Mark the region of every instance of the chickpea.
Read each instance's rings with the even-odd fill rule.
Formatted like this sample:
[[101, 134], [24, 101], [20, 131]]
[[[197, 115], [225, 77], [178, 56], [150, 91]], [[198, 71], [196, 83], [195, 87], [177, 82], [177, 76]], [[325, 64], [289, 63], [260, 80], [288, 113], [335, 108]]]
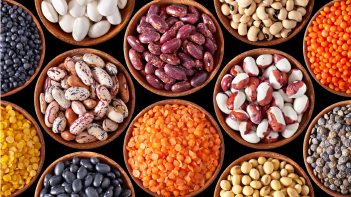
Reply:
[[281, 185], [279, 181], [277, 180], [272, 180], [270, 184], [271, 188], [276, 191], [281, 189]]
[[277, 171], [272, 171], [274, 172], [270, 175], [272, 180], [279, 180], [280, 178], [280, 173]]
[[261, 182], [262, 184], [266, 186], [270, 184], [271, 180], [271, 177], [268, 175], [264, 175], [263, 177], [262, 175]]
[[252, 164], [248, 162], [244, 162], [241, 167], [241, 172], [245, 174], [249, 174], [249, 173], [252, 168]]
[[242, 177], [242, 181], [241, 181], [243, 185], [249, 185], [251, 181], [251, 180], [250, 176], [246, 175], [245, 175]]
[[259, 171], [258, 170], [253, 168], [254, 169], [251, 169], [249, 174], [252, 179], [254, 180], [258, 180], [260, 176]]
[[271, 174], [273, 172], [274, 168], [273, 163], [269, 161], [268, 161], [264, 163], [263, 168], [264, 172], [267, 174]]
[[309, 187], [305, 185], [303, 185], [301, 189], [301, 195], [308, 195], [309, 193]]
[[247, 196], [252, 195], [253, 194], [253, 190], [252, 187], [248, 186], [244, 186], [243, 190], [242, 191], [243, 194]]
[[258, 161], [256, 159], [253, 159], [249, 160], [249, 164], [250, 162], [252, 166], [252, 168], [256, 168], [258, 165]]
[[223, 190], [227, 190], [227, 191], [231, 189], [231, 183], [227, 180], [222, 180], [220, 183], [220, 185]]
[[235, 165], [237, 166], [232, 167], [230, 171], [230, 174], [233, 175], [240, 175], [241, 173], [241, 167], [239, 165]]
[[240, 194], [242, 191], [242, 187], [239, 185], [235, 185], [234, 187], [233, 185], [232, 192], [235, 194]]

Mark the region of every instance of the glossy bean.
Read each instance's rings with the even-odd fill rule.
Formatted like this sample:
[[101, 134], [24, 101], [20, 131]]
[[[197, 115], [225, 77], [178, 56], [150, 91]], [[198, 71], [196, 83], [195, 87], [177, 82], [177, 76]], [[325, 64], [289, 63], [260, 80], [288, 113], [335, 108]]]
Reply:
[[196, 87], [201, 85], [206, 81], [208, 74], [208, 73], [204, 71], [201, 71], [197, 73], [191, 80], [191, 82], [190, 82], [193, 87]]
[[131, 48], [129, 51], [129, 58], [133, 66], [136, 70], [142, 70], [144, 68], [144, 64], [141, 58], [141, 56], [135, 49]]
[[171, 54], [161, 54], [160, 57], [160, 59], [168, 64], [177, 65], [181, 64], [180, 63], [180, 59], [175, 55]]
[[173, 84], [177, 81], [175, 79], [167, 75], [164, 69], [162, 68], [160, 68], [155, 71], [155, 75], [162, 81], [167, 84], [167, 83], [169, 84]]
[[182, 92], [190, 89], [191, 87], [191, 85], [189, 81], [181, 81], [183, 82], [179, 82], [173, 85], [171, 89], [174, 92]]
[[163, 83], [154, 75], [150, 74], [149, 73], [146, 77], [147, 82], [152, 86], [157, 89], [163, 89]]

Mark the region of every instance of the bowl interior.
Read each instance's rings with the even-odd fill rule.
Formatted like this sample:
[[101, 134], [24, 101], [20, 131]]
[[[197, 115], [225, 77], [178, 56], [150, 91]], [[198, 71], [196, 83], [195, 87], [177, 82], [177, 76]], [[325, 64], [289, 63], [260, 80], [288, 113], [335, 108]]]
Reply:
[[346, 100], [348, 101], [342, 101], [329, 106], [319, 113], [312, 121], [307, 131], [304, 139], [303, 152], [304, 162], [308, 172], [311, 177], [316, 184], [323, 190], [332, 196], [340, 197], [349, 196], [351, 194], [345, 195], [335, 191], [333, 191], [322, 184], [320, 180], [317, 176], [314, 175], [313, 170], [313, 169], [309, 163], [307, 163], [308, 152], [309, 144], [309, 140], [312, 130], [317, 123], [319, 118], [323, 117], [328, 112], [333, 110], [334, 109], [332, 108], [345, 106], [351, 104], [351, 100]]
[[35, 23], [38, 30], [39, 35], [42, 42], [43, 49], [41, 50], [40, 55], [40, 59], [37, 66], [38, 66], [35, 70], [34, 74], [31, 76], [29, 80], [24, 83], [21, 87], [16, 87], [18, 88], [13, 89], [6, 93], [2, 95], [1, 96], [1, 97], [5, 97], [13, 94], [21, 90], [31, 83], [39, 72], [41, 68], [45, 55], [46, 46], [45, 43], [45, 39], [44, 34], [39, 22], [38, 21], [34, 15], [25, 7], [19, 3], [15, 1], [11, 0], [4, 0], [2, 1], [6, 2], [11, 5], [16, 5], [20, 7], [21, 7], [29, 13], [32, 18], [32, 19]]
[[[124, 56], [128, 67], [130, 71], [136, 80], [144, 87], [150, 91], [157, 94], [162, 96], [173, 97], [178, 97], [187, 95], [196, 92], [210, 82], [211, 80], [216, 74], [221, 64], [223, 58], [224, 52], [224, 40], [220, 25], [210, 11], [203, 6], [199, 3], [195, 1], [170, 0], [156, 0], [147, 4], [140, 9], [134, 16], [128, 26], [125, 34], [124, 43]], [[168, 91], [164, 89], [160, 90], [153, 87], [149, 84], [146, 80], [139, 72], [139, 71], [134, 68], [129, 58], [129, 49], [131, 48], [126, 38], [130, 35], [137, 35], [136, 29], [139, 23], [140, 18], [146, 15], [150, 6], [152, 5], [156, 5], [160, 7], [163, 6], [172, 4], [177, 3], [183, 4], [189, 6], [193, 6], [197, 8], [200, 14], [205, 13], [209, 15], [215, 24], [217, 29], [217, 33], [215, 34], [215, 38], [217, 42], [218, 48], [213, 56], [214, 60], [214, 68], [212, 72], [208, 76], [205, 82], [201, 85], [183, 92], [177, 92]]]
[[[49, 62], [43, 70], [38, 80], [35, 88], [34, 99], [36, 113], [39, 120], [42, 126], [49, 135], [57, 141], [65, 145], [73, 148], [82, 149], [90, 149], [102, 146], [110, 142], [120, 135], [124, 130], [127, 126], [132, 117], [135, 105], [135, 93], [134, 86], [132, 80], [127, 71], [121, 63], [117, 60], [108, 54], [98, 50], [86, 48], [79, 48], [81, 49], [76, 49], [65, 52], [59, 55]], [[107, 139], [103, 141], [98, 141], [84, 144], [80, 144], [75, 141], [67, 141], [63, 139], [59, 133], [57, 134], [52, 132], [52, 129], [46, 126], [44, 120], [44, 115], [40, 111], [39, 95], [43, 92], [43, 88], [44, 82], [47, 76], [47, 71], [49, 68], [57, 66], [61, 63], [63, 63], [66, 57], [71, 57], [75, 55], [82, 55], [85, 53], [92, 53], [97, 55], [101, 57], [105, 62], [105, 63], [110, 62], [114, 64], [118, 68], [118, 72], [122, 72], [125, 76], [129, 90], [130, 99], [128, 103], [126, 103], [129, 111], [128, 117], [125, 118], [116, 131], [108, 133], [109, 134]]]
[[2, 105], [0, 106], [6, 107], [7, 105], [11, 105], [13, 109], [23, 114], [26, 119], [30, 120], [32, 124], [35, 128], [37, 132], [37, 135], [41, 144], [40, 153], [40, 157], [39, 166], [37, 170], [37, 174], [33, 177], [32, 178], [29, 184], [26, 184], [22, 189], [18, 190], [17, 190], [8, 197], [12, 197], [17, 196], [29, 188], [35, 181], [39, 175], [43, 166], [45, 158], [45, 144], [43, 135], [39, 126], [35, 120], [29, 113], [19, 106], [7, 101], [1, 100], [0, 104]]
[[[270, 149], [279, 147], [284, 145], [295, 139], [299, 135], [301, 134], [311, 118], [314, 107], [315, 99], [314, 89], [310, 78], [307, 72], [304, 68], [296, 59], [289, 55], [281, 51], [273, 49], [265, 48], [259, 48], [261, 49], [256, 49], [245, 52], [237, 56], [233, 59], [224, 67], [217, 80], [214, 91], [213, 97], [213, 101], [216, 115], [221, 125], [227, 133], [229, 135], [235, 140], [243, 145], [253, 148], [258, 149]], [[218, 107], [216, 101], [216, 95], [220, 92], [222, 92], [221, 85], [220, 87], [221, 81], [225, 74], [228, 74], [233, 66], [242, 63], [246, 56], [250, 56], [256, 59], [260, 54], [278, 54], [282, 55], [288, 59], [292, 67], [293, 68], [297, 68], [301, 70], [303, 74], [303, 81], [307, 87], [306, 95], [309, 99], [309, 107], [303, 115], [302, 121], [301, 121], [298, 129], [292, 137], [288, 138], [279, 137], [278, 141], [271, 143], [261, 143], [253, 144], [246, 141], [241, 137], [240, 132], [232, 130], [226, 123], [224, 119], [228, 116], [222, 112]]]
[[43, 184], [45, 175], [48, 173], [54, 173], [54, 169], [57, 163], [59, 162], [63, 162], [71, 160], [75, 157], [83, 158], [87, 158], [96, 157], [100, 160], [100, 162], [107, 164], [112, 168], [114, 168], [120, 171], [121, 173], [121, 177], [124, 182], [123, 186], [121, 187], [124, 189], [129, 189], [133, 192], [132, 193], [130, 197], [135, 197], [135, 194], [133, 186], [127, 174], [123, 169], [121, 166], [111, 159], [103, 155], [93, 152], [87, 152], [83, 151], [85, 152], [75, 152], [64, 156], [58, 159], [51, 164], [47, 168], [43, 173], [38, 182], [35, 193], [35, 197], [39, 197], [40, 192], [43, 188]]
[[176, 104], [180, 105], [191, 106], [195, 108], [200, 110], [201, 112], [205, 113], [206, 118], [211, 122], [211, 124], [216, 130], [221, 140], [221, 153], [217, 168], [214, 173], [213, 175], [205, 184], [201, 189], [195, 192], [185, 195], [187, 197], [195, 196], [199, 194], [203, 191], [208, 187], [209, 187], [219, 173], [221, 169], [224, 159], [225, 148], [224, 143], [224, 139], [219, 126], [217, 123], [209, 113], [205, 110], [199, 106], [191, 102], [183, 100], [173, 99], [167, 99], [169, 100], [165, 100], [157, 102], [147, 107], [143, 110], [134, 118], [129, 127], [126, 134], [124, 141], [123, 149], [124, 159], [127, 169], [132, 178], [137, 184], [138, 186], [151, 195], [157, 197], [162, 197], [162, 196], [152, 192], [148, 189], [144, 187], [141, 181], [133, 176], [132, 173], [133, 171], [131, 167], [128, 163], [129, 156], [128, 155], [126, 147], [127, 146], [129, 141], [132, 136], [134, 124], [141, 117], [149, 110], [156, 106], [163, 106], [167, 104]]
[[248, 154], [241, 157], [237, 159], [228, 166], [224, 171], [220, 177], [217, 183], [216, 188], [214, 193], [214, 197], [219, 197], [220, 195], [219, 196], [221, 189], [220, 184], [221, 180], [227, 180], [227, 177], [230, 173], [230, 169], [236, 165], [240, 165], [241, 163], [245, 161], [249, 161], [251, 159], [257, 159], [257, 158], [262, 156], [263, 157], [277, 159], [280, 161], [285, 161], [289, 164], [291, 164], [294, 168], [294, 173], [305, 179], [306, 183], [310, 190], [309, 195], [311, 197], [315, 197], [313, 187], [307, 175], [304, 171], [296, 162], [285, 156], [277, 153], [271, 152], [254, 152], [249, 154]]
[[99, 44], [104, 42], [110, 39], [119, 33], [128, 22], [132, 14], [134, 8], [135, 0], [128, 0], [126, 5], [124, 9], [120, 10], [121, 18], [122, 16], [122, 21], [120, 24], [116, 25], [111, 25], [111, 27], [107, 33], [101, 37], [97, 38], [91, 38], [87, 36], [81, 41], [77, 41], [73, 39], [72, 33], [67, 33], [62, 30], [58, 23], [52, 23], [45, 18], [42, 12], [41, 8], [41, 4], [43, 0], [35, 0], [35, 3], [36, 9], [40, 19], [44, 25], [53, 35], [61, 40], [70, 44], [81, 46], [90, 46]]
[[230, 24], [231, 20], [226, 16], [222, 13], [221, 8], [222, 3], [218, 0], [214, 0], [214, 3], [217, 15], [220, 20], [225, 28], [234, 36], [238, 39], [246, 43], [257, 46], [271, 46], [283, 43], [283, 42], [287, 41], [293, 37], [300, 32], [308, 21], [312, 13], [313, 8], [315, 0], [309, 0], [309, 2], [305, 9], [306, 9], [306, 14], [302, 17], [302, 21], [298, 23], [296, 27], [292, 30], [290, 35], [286, 38], [273, 38], [273, 39], [269, 41], [265, 40], [253, 42], [253, 41], [248, 40], [247, 36], [241, 36], [236, 29], [233, 29]]

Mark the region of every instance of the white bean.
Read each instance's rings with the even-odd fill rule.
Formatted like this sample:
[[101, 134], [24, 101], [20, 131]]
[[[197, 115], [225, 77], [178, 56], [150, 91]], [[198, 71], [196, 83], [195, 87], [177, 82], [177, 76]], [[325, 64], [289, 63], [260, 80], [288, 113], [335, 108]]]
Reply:
[[66, 0], [52, 0], [53, 7], [54, 7], [58, 14], [63, 15], [65, 15], [67, 12], [68, 6]]
[[74, 23], [73, 32], [72, 34], [74, 39], [77, 41], [80, 41], [84, 39], [88, 33], [90, 26], [90, 22], [88, 18], [84, 16], [77, 18]]
[[118, 1], [117, 5], [119, 9], [124, 9], [127, 3], [127, 0], [118, 0]]
[[61, 16], [63, 15], [59, 15], [59, 21], [58, 21], [61, 28], [64, 32], [68, 33], [72, 33], [73, 31], [74, 23], [76, 19], [77, 18], [73, 17], [70, 13], [66, 13], [68, 14]]
[[95, 21], [93, 22], [98, 22], [102, 19], [102, 15], [98, 12], [97, 7], [97, 1], [93, 1], [87, 4], [87, 14], [90, 20]]
[[51, 22], [53, 23], [57, 23], [59, 19], [58, 18], [58, 14], [54, 8], [52, 4], [46, 1], [42, 1], [41, 6], [42, 12], [45, 18]]
[[111, 24], [106, 20], [102, 20], [102, 21], [96, 23], [91, 26], [89, 30], [88, 35], [91, 38], [97, 38], [102, 36], [108, 32], [110, 28]]
[[77, 18], [83, 16], [84, 16], [84, 15], [86, 11], [86, 7], [85, 5], [83, 6], [79, 4], [77, 0], [71, 0], [68, 5], [68, 9], [70, 14], [74, 17]]
[[106, 17], [110, 24], [111, 23], [112, 25], [116, 25], [121, 23], [122, 19], [122, 17], [118, 8], [117, 8], [113, 14]]
[[84, 6], [92, 2], [93, 1], [95, 0], [77, 0], [77, 1], [80, 5]]
[[118, 0], [99, 0], [98, 3], [98, 10], [101, 15], [105, 16], [109, 16], [113, 14], [117, 8], [117, 6]]

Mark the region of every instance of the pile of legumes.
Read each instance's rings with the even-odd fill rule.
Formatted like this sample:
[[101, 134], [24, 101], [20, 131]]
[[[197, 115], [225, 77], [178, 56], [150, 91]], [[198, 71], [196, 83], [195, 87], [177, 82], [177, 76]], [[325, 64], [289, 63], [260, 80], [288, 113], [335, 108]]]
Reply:
[[310, 189], [306, 184], [306, 180], [295, 173], [294, 172], [294, 167], [285, 161], [279, 161], [278, 159], [270, 158], [260, 157], [256, 159], [252, 159], [248, 161], [244, 161], [241, 165], [237, 165], [231, 168], [230, 173], [227, 178], [227, 180], [221, 180], [220, 185], [221, 186], [220, 197], [226, 197], [260, 196], [289, 197], [297, 197], [299, 196], [308, 197]]
[[248, 40], [252, 41], [267, 40], [271, 40], [275, 37], [278, 38], [282, 37], [285, 38], [289, 36], [292, 30], [296, 27], [297, 23], [302, 21], [302, 17], [306, 14], [306, 7], [310, 1], [308, 0], [258, 0], [218, 0], [223, 3], [220, 11], [231, 20], [231, 27], [238, 30], [238, 34], [242, 36], [247, 36]]
[[198, 190], [212, 177], [218, 165], [220, 156], [221, 146], [221, 140], [216, 130], [206, 118], [204, 113], [193, 107], [175, 104], [171, 105], [168, 104], [164, 106], [156, 106], [144, 114], [133, 126], [133, 133], [127, 145], [128, 163], [132, 168], [132, 172], [133, 176], [141, 180], [144, 187], [160, 195], [167, 196], [175, 195], [173, 196], [185, 195]]
[[34, 21], [29, 13], [21, 7], [14, 5], [10, 5], [6, 2], [0, 1], [1, 5], [1, 27], [0, 42], [1, 76], [1, 95], [15, 88], [22, 86], [26, 81], [30, 80], [31, 76], [35, 73], [35, 70], [38, 66], [38, 62], [40, 59], [40, 53], [43, 48], [41, 38], [40, 40], [39, 32]]
[[40, 157], [41, 151], [40, 153], [41, 144], [35, 128], [30, 121], [26, 119], [22, 114], [12, 108], [13, 107], [9, 105], [5, 107], [1, 106], [0, 136], [1, 136], [1, 176], [1, 196], [9, 196], [17, 190], [22, 188], [31, 181], [32, 177], [36, 176], [39, 166]]
[[122, 19], [119, 9], [124, 9], [128, 0], [73, 0], [69, 1], [63, 0], [43, 0], [41, 4], [41, 9], [44, 17], [52, 23], [58, 23], [62, 30], [67, 33], [72, 33], [74, 40], [79, 41], [83, 40], [87, 35], [91, 38], [95, 38], [100, 37], [106, 34], [109, 30], [112, 25], [117, 25], [121, 23]]
[[50, 197], [55, 196], [64, 197], [68, 196], [73, 197], [96, 197], [100, 196], [109, 197], [128, 197], [132, 193], [130, 189], [122, 189], [124, 183], [121, 177], [121, 173], [116, 169], [112, 168], [107, 164], [100, 162], [98, 158], [94, 157], [88, 158], [82, 158], [74, 157], [72, 161], [58, 162], [54, 169], [54, 174], [48, 173], [44, 175], [43, 188], [40, 193], [40, 197]]
[[294, 135], [298, 128], [304, 112], [309, 108], [309, 98], [305, 95], [307, 88], [306, 84], [302, 81], [303, 77], [302, 71], [298, 69], [291, 69], [291, 65], [288, 59], [281, 55], [277, 54], [262, 54], [255, 59], [249, 56], [244, 59], [241, 65], [236, 65], [231, 68], [229, 73], [224, 76], [221, 82], [221, 89], [224, 90], [216, 95], [216, 101], [219, 108], [222, 112], [228, 115], [225, 121], [229, 127], [236, 131], [240, 131], [241, 137], [246, 141], [252, 143], [260, 143], [258, 142], [269, 143], [276, 142], [279, 138], [280, 134], [285, 138], [289, 138]]
[[[209, 73], [214, 69], [214, 54], [217, 49], [217, 45], [214, 35], [217, 32], [216, 27], [210, 16], [204, 13], [201, 16], [199, 12], [195, 7], [176, 4], [160, 7], [155, 5], [151, 5], [147, 14], [140, 19], [140, 23], [137, 28], [138, 35], [129, 35], [127, 38], [129, 44], [132, 48], [129, 51], [129, 57], [132, 64], [135, 69], [140, 71], [141, 75], [145, 77], [147, 82], [155, 88], [170, 90], [174, 92], [182, 92], [198, 86], [204, 83], [207, 78]], [[144, 60], [147, 62], [145, 66]]]
[[[129, 89], [124, 74], [118, 71], [116, 66], [108, 61], [105, 65], [105, 61], [97, 55], [90, 53], [65, 58], [65, 61], [56, 67], [49, 68], [43, 89], [44, 93], [40, 93], [40, 107], [41, 113], [45, 114], [45, 125], [50, 128], [55, 133], [60, 133], [62, 138], [68, 141], [76, 140], [79, 143], [90, 143], [98, 140], [102, 141], [107, 139], [108, 133], [116, 131], [119, 125], [128, 115], [128, 109], [125, 103], [129, 102]], [[65, 129], [67, 124], [69, 129]]]
[[308, 30], [305, 40], [307, 47], [307, 55], [311, 68], [317, 79], [323, 84], [336, 91], [346, 92], [347, 94], [351, 94], [351, 68], [350, 70], [351, 52], [348, 47], [351, 46], [350, 31], [351, 33], [351, 23], [350, 19], [351, 9], [351, 0], [347, 1], [337, 1], [332, 6], [328, 6], [323, 9], [312, 23]]

